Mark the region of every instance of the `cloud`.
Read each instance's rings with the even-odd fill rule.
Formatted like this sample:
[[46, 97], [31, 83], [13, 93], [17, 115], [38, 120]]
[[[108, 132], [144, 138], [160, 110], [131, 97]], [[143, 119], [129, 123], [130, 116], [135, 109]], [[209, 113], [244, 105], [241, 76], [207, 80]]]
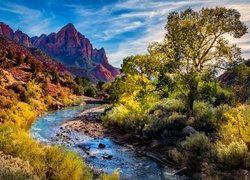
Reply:
[[[113, 65], [120, 66], [123, 60], [126, 56], [138, 54], [142, 53], [146, 53], [147, 47], [152, 41], [162, 41], [165, 33], [164, 27], [166, 22], [167, 15], [173, 11], [180, 11], [190, 7], [195, 10], [199, 10], [203, 7], [209, 7], [224, 6], [228, 8], [234, 8], [240, 11], [242, 15], [242, 19], [250, 28], [250, 4], [249, 0], [189, 0], [123, 0], [105, 1], [105, 3], [96, 3], [96, 1], [82, 1], [74, 0], [70, 1], [66, 0], [44, 0], [46, 5], [41, 7], [37, 5], [37, 8], [30, 8], [28, 4], [16, 2], [12, 3], [0, 1], [0, 12], [15, 15], [16, 18], [11, 18], [4, 21], [15, 28], [19, 28], [30, 35], [39, 35], [43, 33], [49, 33], [53, 30], [58, 30], [66, 21], [71, 21], [81, 33], [87, 36], [95, 46], [102, 46], [106, 49], [109, 60]], [[250, 57], [250, 33], [239, 39], [230, 39], [231, 43], [236, 43], [243, 50], [243, 57]]]
[[[242, 16], [241, 20], [245, 22], [248, 27], [250, 27], [250, 17], [249, 13], [250, 9], [250, 2], [246, 1], [238, 1], [237, 3], [230, 1], [223, 0], [219, 2], [215, 0], [195, 1], [191, 1], [165, 2], [156, 2], [151, 0], [142, 1], [138, 0], [134, 1], [130, 0], [123, 3], [117, 5], [118, 8], [136, 9], [137, 13], [130, 13], [120, 16], [128, 18], [131, 17], [143, 16], [144, 15], [150, 17], [150, 13], [145, 12], [150, 12], [153, 14], [152, 19], [148, 21], [144, 32], [141, 37], [133, 39], [129, 39], [119, 44], [118, 48], [114, 51], [107, 54], [111, 63], [119, 67], [122, 62], [122, 59], [126, 57], [126, 56], [143, 53], [146, 53], [147, 46], [154, 41], [162, 41], [165, 32], [164, 27], [166, 20], [167, 15], [169, 12], [177, 10], [177, 11], [187, 9], [185, 8], [190, 7], [195, 10], [199, 10], [203, 7], [208, 7], [225, 6], [228, 8], [232, 8], [236, 9], [240, 12]], [[250, 58], [250, 34], [248, 34], [240, 39], [229, 38], [232, 44], [237, 44], [242, 50], [244, 58]], [[137, 2], [142, 4], [140, 6], [136, 6]]]

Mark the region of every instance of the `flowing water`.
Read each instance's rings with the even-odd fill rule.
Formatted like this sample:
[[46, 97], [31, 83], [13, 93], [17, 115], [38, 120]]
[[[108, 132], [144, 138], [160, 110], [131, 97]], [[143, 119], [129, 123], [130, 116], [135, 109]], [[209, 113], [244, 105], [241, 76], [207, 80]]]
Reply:
[[[37, 119], [37, 120], [32, 126], [30, 130], [32, 137], [41, 142], [50, 145], [57, 145], [62, 146], [75, 151], [81, 155], [86, 163], [92, 168], [100, 172], [112, 173], [114, 170], [118, 170], [120, 173], [121, 179], [137, 180], [180, 179], [185, 179], [174, 175], [173, 176], [174, 170], [168, 167], [164, 167], [155, 161], [147, 157], [139, 155], [138, 153], [134, 152], [123, 146], [119, 145], [111, 140], [107, 138], [99, 139], [95, 139], [78, 132], [67, 132], [69, 138], [62, 140], [63, 141], [57, 140], [55, 142], [55, 137], [58, 137], [61, 131], [60, 126], [64, 123], [77, 116], [83, 110], [98, 106], [93, 104], [88, 104], [84, 106], [71, 107], [61, 110], [50, 112], [45, 114]], [[107, 146], [103, 149], [98, 148], [99, 143], [103, 143]]]

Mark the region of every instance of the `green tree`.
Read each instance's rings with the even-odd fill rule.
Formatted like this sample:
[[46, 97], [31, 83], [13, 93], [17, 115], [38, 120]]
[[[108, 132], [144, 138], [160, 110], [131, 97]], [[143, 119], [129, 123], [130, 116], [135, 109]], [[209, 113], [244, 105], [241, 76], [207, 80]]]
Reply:
[[197, 91], [199, 83], [204, 75], [209, 75], [214, 76], [218, 70], [224, 69], [225, 70], [241, 61], [240, 50], [236, 45], [230, 45], [229, 41], [226, 37], [227, 35], [232, 36], [235, 38], [239, 38], [247, 33], [247, 27], [240, 20], [240, 14], [237, 10], [216, 7], [212, 9], [206, 8], [196, 12], [191, 9], [188, 9], [182, 12], [172, 12], [168, 17], [166, 27], [166, 35], [163, 43], [154, 44], [150, 47], [152, 52], [157, 52], [162, 54], [161, 59], [164, 58], [164, 73], [170, 73], [175, 79], [181, 81], [182, 87], [178, 88], [182, 90], [186, 100], [186, 104], [187, 116], [188, 118], [193, 115], [193, 105], [197, 95]]
[[137, 75], [143, 75], [149, 78], [156, 75], [155, 74], [159, 66], [158, 65], [155, 58], [153, 56], [147, 55], [138, 55], [134, 56], [131, 56], [124, 59], [123, 62], [121, 71], [126, 74]]

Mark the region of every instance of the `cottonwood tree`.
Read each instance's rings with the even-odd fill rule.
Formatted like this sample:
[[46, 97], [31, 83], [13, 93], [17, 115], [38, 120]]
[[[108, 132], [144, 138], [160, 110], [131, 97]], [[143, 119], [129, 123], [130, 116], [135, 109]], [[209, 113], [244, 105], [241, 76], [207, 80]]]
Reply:
[[151, 78], [154, 76], [157, 71], [159, 66], [157, 63], [156, 59], [151, 56], [148, 54], [144, 55], [139, 55], [127, 57], [123, 60], [122, 68], [121, 71], [126, 74], [134, 75], [138, 75], [145, 76], [150, 79]]
[[212, 9], [208, 8], [204, 8], [197, 12], [193, 11], [192, 9], [188, 9], [182, 12], [173, 12], [168, 16], [165, 28], [166, 30], [166, 34], [163, 43], [151, 45], [151, 51], [154, 52], [156, 51], [163, 54], [164, 60], [164, 71], [172, 75], [173, 78], [181, 80], [182, 83], [185, 90], [183, 93], [185, 95], [187, 115], [188, 119], [193, 113], [193, 106], [196, 96], [199, 83], [203, 75], [207, 74], [212, 75], [219, 69], [227, 70], [231, 65], [236, 64], [241, 60], [240, 54], [240, 49], [235, 45], [230, 45], [229, 41], [229, 37], [240, 38], [247, 33], [247, 28], [245, 24], [240, 21], [240, 14], [237, 10], [218, 7]]

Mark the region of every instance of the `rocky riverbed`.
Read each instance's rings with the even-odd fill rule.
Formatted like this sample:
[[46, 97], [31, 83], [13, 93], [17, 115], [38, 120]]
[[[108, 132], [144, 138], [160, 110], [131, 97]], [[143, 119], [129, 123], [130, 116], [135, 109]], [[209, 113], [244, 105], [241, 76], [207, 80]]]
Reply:
[[[121, 179], [136, 179], [140, 180], [151, 179], [184, 179], [184, 177], [175, 175], [173, 174], [178, 170], [162, 159], [161, 155], [148, 150], [144, 145], [144, 147], [139, 144], [136, 145], [137, 140], [129, 141], [128, 135], [124, 135], [121, 133], [105, 128], [102, 124], [100, 117], [103, 112], [105, 106], [96, 104], [85, 104], [87, 105], [76, 107], [71, 107], [61, 110], [49, 113], [39, 118], [31, 127], [31, 133], [34, 138], [46, 144], [53, 145], [58, 145], [77, 152], [89, 166], [94, 171], [98, 173], [104, 172], [111, 173], [116, 170], [120, 171]], [[152, 145], [157, 147], [159, 142], [150, 142]]]
[[[161, 146], [162, 146], [161, 142], [155, 140], [150, 143], [149, 146], [143, 145], [131, 139], [130, 135], [126, 134], [122, 134], [118, 132], [109, 129], [103, 126], [101, 119], [101, 115], [105, 112], [105, 106], [99, 106], [84, 111], [80, 113], [77, 117], [63, 124], [60, 128], [62, 132], [53, 140], [57, 141], [60, 140], [69, 141], [69, 134], [73, 131], [75, 131], [96, 139], [111, 138], [115, 142], [129, 149], [137, 152], [143, 155], [154, 159], [161, 163], [161, 164], [176, 167], [173, 163], [169, 161], [158, 152], [153, 150]], [[83, 145], [81, 147], [88, 155], [89, 148]], [[100, 143], [98, 146], [100, 149], [105, 148], [105, 144]]]
[[109, 130], [102, 125], [101, 120], [101, 115], [104, 111], [105, 110], [104, 106], [100, 106], [100, 107], [91, 108], [91, 109], [81, 112], [77, 117], [65, 123], [61, 126], [61, 129], [67, 131], [68, 133], [68, 130], [74, 130], [74, 131], [83, 133], [88, 136], [95, 138], [102, 138], [106, 137], [109, 131]]

